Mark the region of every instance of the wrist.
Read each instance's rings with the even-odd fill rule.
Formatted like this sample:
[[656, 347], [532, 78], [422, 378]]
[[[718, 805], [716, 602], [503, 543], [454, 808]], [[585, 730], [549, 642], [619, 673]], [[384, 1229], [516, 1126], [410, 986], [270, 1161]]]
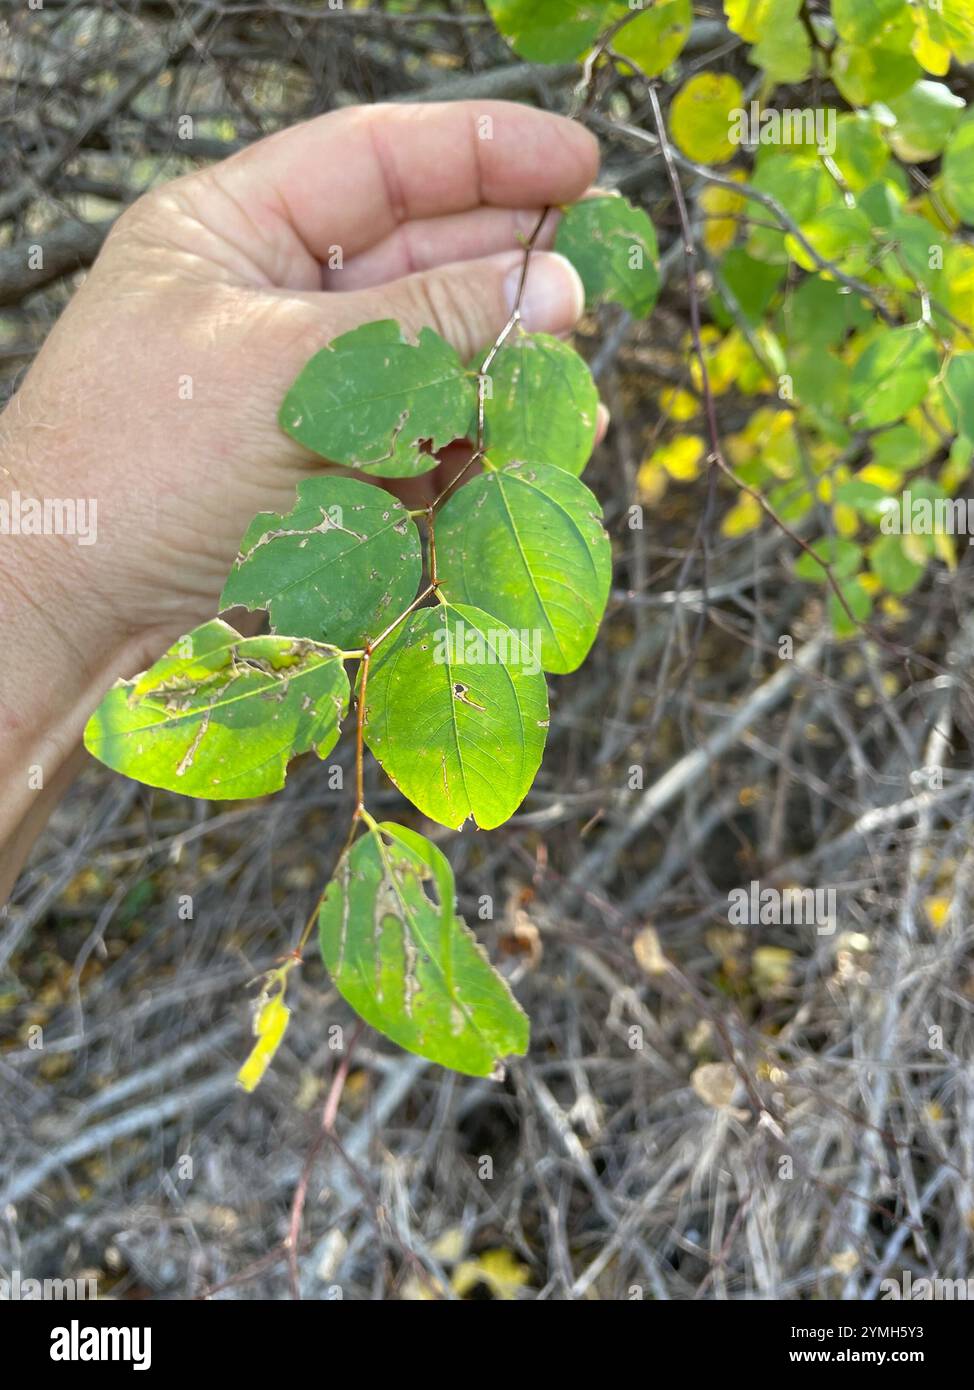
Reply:
[[90, 584], [94, 566], [83, 555], [97, 544], [97, 501], [92, 498], [54, 498], [38, 480], [59, 478], [57, 466], [33, 467], [27, 428], [10, 422], [10, 408], [0, 420], [0, 637], [4, 658], [0, 665], [0, 903], [4, 900], [25, 853], [77, 769], [85, 721], [128, 658], [127, 644]]

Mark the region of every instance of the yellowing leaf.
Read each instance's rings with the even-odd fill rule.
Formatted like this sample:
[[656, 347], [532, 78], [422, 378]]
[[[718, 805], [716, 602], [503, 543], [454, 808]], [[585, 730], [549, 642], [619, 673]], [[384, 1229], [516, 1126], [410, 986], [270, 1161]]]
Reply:
[[[895, 623], [900, 623], [906, 620], [910, 615], [910, 610], [895, 596], [889, 595], [882, 598], [881, 609], [885, 617]], [[881, 587], [876, 576], [868, 575], [861, 575], [860, 582], [866, 588], [866, 580], [875, 580], [874, 592]]]
[[760, 505], [756, 499], [747, 494], [741, 494], [739, 500], [724, 517], [721, 527], [721, 534], [731, 538], [741, 536], [755, 529], [760, 525], [762, 513]]
[[857, 477], [864, 482], [874, 484], [889, 493], [898, 493], [902, 484], [902, 477], [897, 471], [879, 464], [870, 463], [861, 470]]
[[653, 454], [653, 459], [664, 468], [675, 481], [693, 481], [699, 474], [701, 461], [704, 455], [706, 447], [703, 439], [696, 435], [682, 435], [662, 446]]
[[639, 496], [642, 501], [651, 504], [659, 501], [666, 493], [669, 478], [665, 469], [654, 454], [640, 465], [637, 475], [637, 487]]
[[741, 38], [750, 43], [756, 42], [763, 38], [776, 13], [776, 0], [724, 0], [724, 8], [728, 27]]
[[699, 410], [699, 404], [697, 398], [691, 393], [679, 387], [667, 386], [659, 393], [658, 400], [661, 411], [671, 419], [677, 422], [684, 422], [693, 418]]
[[850, 538], [856, 535], [859, 525], [859, 519], [855, 509], [839, 502], [833, 509], [833, 517], [837, 533], [841, 536]]
[[[252, 1093], [261, 1081], [281, 1043], [290, 1019], [290, 1011], [283, 1003], [283, 993], [286, 966], [281, 972], [274, 972], [274, 979], [260, 997], [255, 1013], [253, 1030], [257, 1040], [250, 1054], [238, 1073], [237, 1082], [247, 1093]], [[278, 988], [277, 980], [280, 979], [279, 992], [267, 997], [268, 988]]]
[[[743, 195], [717, 185], [709, 185], [699, 194], [698, 205], [703, 216], [703, 239], [706, 247], [711, 253], [719, 255], [734, 243], [740, 221], [748, 202]], [[733, 170], [727, 177], [743, 183], [744, 177], [743, 171]]]
[[[737, 382], [742, 370], [753, 358], [752, 350], [741, 333], [735, 327], [722, 340], [715, 329], [713, 335], [702, 333], [701, 338], [711, 392], [716, 396], [726, 393]], [[696, 390], [702, 391], [702, 374], [700, 361], [690, 340], [684, 344], [692, 354], [690, 364], [691, 381]]]
[[947, 920], [951, 906], [951, 898], [946, 896], [932, 896], [924, 899], [923, 906], [924, 911], [931, 928], [935, 931], [942, 930]]
[[457, 1267], [451, 1281], [452, 1291], [462, 1299], [480, 1283], [487, 1285], [496, 1300], [515, 1301], [527, 1282], [530, 1271], [507, 1250], [499, 1249], [486, 1251], [477, 1258], [464, 1261]]
[[674, 97], [670, 110], [670, 126], [675, 143], [690, 158], [704, 164], [723, 163], [732, 157], [735, 147], [731, 139], [731, 112], [743, 110], [744, 93], [740, 83], [732, 75], [704, 72], [691, 77]]

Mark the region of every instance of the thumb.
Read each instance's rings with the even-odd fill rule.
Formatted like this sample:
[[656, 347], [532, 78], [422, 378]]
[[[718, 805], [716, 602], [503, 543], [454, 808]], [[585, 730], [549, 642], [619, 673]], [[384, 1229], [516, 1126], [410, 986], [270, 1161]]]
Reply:
[[[363, 291], [340, 292], [326, 296], [330, 319], [341, 324], [335, 334], [376, 319], [395, 318], [408, 335], [415, 337], [423, 326], [431, 327], [454, 346], [464, 362], [493, 342], [505, 325], [515, 305], [524, 259], [523, 251], [498, 253], [481, 259], [445, 265]], [[577, 272], [567, 259], [553, 252], [539, 251], [531, 254], [520, 304], [522, 324], [530, 332], [565, 333], [575, 326], [584, 308], [584, 289]]]

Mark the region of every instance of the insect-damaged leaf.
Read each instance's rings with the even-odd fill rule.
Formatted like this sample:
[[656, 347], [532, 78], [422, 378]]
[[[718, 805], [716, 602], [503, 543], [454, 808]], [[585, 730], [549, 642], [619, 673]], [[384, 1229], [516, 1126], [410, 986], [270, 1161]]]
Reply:
[[655, 303], [659, 291], [658, 248], [654, 227], [646, 213], [615, 193], [586, 199], [569, 207], [559, 225], [554, 248], [569, 259], [577, 270], [584, 284], [587, 304], [590, 308], [606, 300], [618, 303], [638, 317], [647, 316]]
[[383, 490], [346, 477], [315, 477], [299, 483], [297, 506], [288, 514], [261, 513], [248, 528], [220, 601], [222, 609], [240, 604], [252, 609], [267, 608], [276, 631], [328, 642], [338, 647], [353, 648], [376, 636], [413, 600], [421, 577], [422, 557], [418, 531], [404, 506]]
[[579, 475], [591, 455], [597, 422], [598, 390], [586, 363], [570, 345], [546, 334], [524, 334], [499, 351], [490, 369], [490, 394], [485, 400], [485, 441], [492, 460], [501, 464], [513, 459], [541, 460]]
[[286, 396], [279, 415], [281, 427], [310, 450], [336, 463], [382, 477], [417, 476], [435, 467], [437, 460], [419, 447], [425, 440], [436, 450], [465, 435], [476, 394], [475, 382], [450, 344], [426, 327], [414, 346], [393, 319], [368, 323], [339, 337], [309, 360]]
[[335, 745], [348, 701], [348, 681], [338, 653], [289, 637], [263, 636], [245, 638], [221, 620], [210, 621], [180, 640], [148, 672], [109, 691], [87, 725], [84, 737], [86, 749], [108, 766], [149, 785], [209, 799], [251, 798], [279, 790], [284, 784], [288, 760], [311, 749], [324, 758]]
[[528, 1022], [502, 978], [494, 971], [469, 928], [456, 912], [454, 880], [450, 865], [439, 849], [411, 829], [384, 822], [359, 839], [342, 859], [320, 909], [319, 924], [322, 957], [340, 993], [365, 1020], [402, 1047], [442, 1065], [470, 1075], [489, 1075], [504, 1056], [524, 1054], [528, 1044]]
[[374, 756], [394, 783], [427, 817], [456, 829], [469, 817], [486, 830], [505, 822], [523, 801], [540, 764], [548, 727], [547, 690], [533, 633], [515, 634], [504, 623], [474, 607], [441, 604], [415, 611], [377, 651], [369, 677], [365, 705], [365, 739]]
[[598, 501], [580, 480], [546, 463], [513, 463], [503, 469], [485, 473], [459, 489], [445, 507], [435, 529], [444, 596], [452, 602], [468, 603], [489, 611], [513, 629], [539, 634], [541, 661], [545, 670], [562, 673], [578, 668], [595, 638], [607, 600], [611, 577], [611, 545], [602, 524]]

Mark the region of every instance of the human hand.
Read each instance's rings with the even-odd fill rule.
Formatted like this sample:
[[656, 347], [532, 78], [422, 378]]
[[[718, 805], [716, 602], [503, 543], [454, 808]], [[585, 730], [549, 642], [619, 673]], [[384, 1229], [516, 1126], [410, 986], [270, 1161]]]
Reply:
[[[84, 594], [89, 608], [84, 625], [102, 647], [143, 639], [148, 662], [172, 639], [212, 615], [242, 534], [257, 511], [290, 509], [297, 480], [323, 466], [276, 425], [280, 401], [307, 358], [335, 337], [370, 319], [397, 318], [410, 335], [428, 324], [453, 343], [465, 360], [492, 342], [509, 315], [523, 254], [517, 243], [532, 230], [542, 206], [576, 199], [597, 172], [597, 147], [590, 134], [565, 119], [506, 102], [417, 106], [374, 106], [330, 114], [266, 139], [219, 165], [162, 186], [139, 200], [119, 221], [86, 281], [56, 327], [2, 422], [22, 440], [10, 484], [26, 496], [88, 497], [97, 500], [98, 544], [60, 546], [66, 595]], [[523, 306], [525, 327], [554, 333], [571, 329], [582, 309], [580, 282], [566, 261], [545, 252], [532, 257]], [[436, 493], [435, 474], [407, 485], [410, 505], [420, 504]], [[551, 244], [553, 217], [538, 244]]]
[[[0, 421], [0, 497], [84, 499], [97, 505], [96, 544], [82, 545], [69, 536], [0, 537], [0, 630], [8, 654], [0, 679], [0, 847], [30, 817], [35, 831], [65, 780], [86, 719], [113, 679], [145, 668], [182, 633], [213, 615], [240, 539], [256, 512], [289, 510], [298, 479], [324, 466], [276, 425], [280, 401], [307, 358], [335, 337], [373, 319], [396, 318], [411, 336], [429, 324], [467, 359], [492, 342], [509, 316], [524, 254], [520, 247], [544, 207], [577, 200], [597, 174], [597, 143], [580, 125], [506, 101], [355, 108], [321, 117], [257, 143], [227, 161], [153, 190], [124, 213]], [[582, 310], [582, 286], [568, 262], [548, 252], [556, 220], [549, 217], [531, 260], [521, 311], [526, 329], [556, 333], [570, 330]], [[434, 473], [396, 486], [412, 506], [430, 499], [440, 484]], [[44, 791], [40, 798], [25, 791], [39, 766]]]

